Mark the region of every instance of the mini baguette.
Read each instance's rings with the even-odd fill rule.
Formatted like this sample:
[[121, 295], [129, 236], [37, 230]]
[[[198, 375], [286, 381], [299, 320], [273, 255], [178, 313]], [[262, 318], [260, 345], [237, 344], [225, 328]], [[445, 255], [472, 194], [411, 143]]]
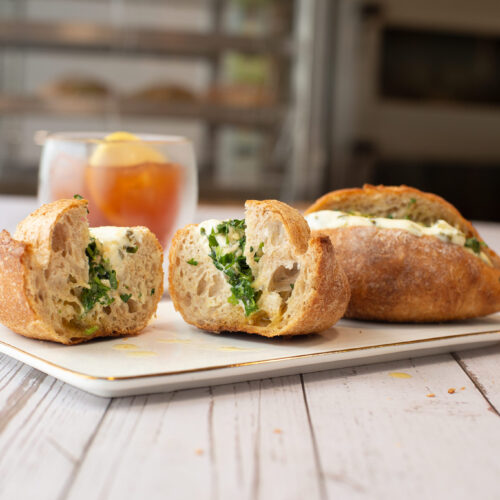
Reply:
[[362, 226], [354, 226], [314, 230], [312, 234], [329, 236], [335, 248], [338, 259], [347, 275], [351, 289], [351, 299], [345, 315], [350, 318], [398, 322], [439, 322], [478, 317], [500, 311], [500, 258], [486, 246], [471, 223], [464, 218], [455, 207], [438, 196], [405, 186], [393, 187], [365, 185], [362, 189], [345, 189], [328, 193], [315, 202], [305, 213], [310, 214], [323, 210], [350, 211], [375, 217], [390, 217], [396, 219], [407, 219], [429, 225], [441, 219], [458, 229], [468, 238], [476, 238], [489, 264], [462, 246], [444, 241], [432, 235], [417, 236], [403, 229]]
[[[146, 228], [96, 228], [89, 233], [87, 218], [87, 201], [74, 199], [57, 201], [41, 207], [19, 224], [13, 238], [7, 231], [0, 232], [0, 322], [20, 334], [28, 337], [69, 344], [75, 344], [98, 337], [137, 333], [146, 326], [155, 311], [162, 294], [163, 281], [162, 262], [162, 249], [155, 236]], [[108, 267], [117, 262], [113, 284], [100, 276], [101, 289], [107, 292], [86, 311], [83, 296], [91, 287], [89, 281], [89, 258], [85, 251], [91, 241], [91, 234], [103, 234], [105, 238], [102, 242], [96, 237], [96, 262], [103, 263]], [[118, 247], [118, 243], [105, 234], [128, 234], [126, 242], [133, 238], [129, 251]]]
[[[203, 329], [215, 332], [228, 331], [239, 331], [269, 337], [313, 333], [329, 328], [342, 317], [349, 301], [349, 289], [346, 277], [336, 260], [333, 246], [327, 237], [310, 237], [310, 231], [303, 217], [295, 210], [280, 201], [246, 201], [246, 240], [243, 253], [254, 277], [252, 287], [260, 296], [257, 301], [258, 310], [246, 316], [242, 302], [230, 303], [231, 287], [226, 276], [214, 264], [207, 241], [210, 232], [202, 233], [205, 223], [198, 225], [189, 225], [175, 234], [169, 254], [169, 290], [175, 307], [187, 322]], [[262, 249], [262, 255], [257, 257], [258, 248]]]

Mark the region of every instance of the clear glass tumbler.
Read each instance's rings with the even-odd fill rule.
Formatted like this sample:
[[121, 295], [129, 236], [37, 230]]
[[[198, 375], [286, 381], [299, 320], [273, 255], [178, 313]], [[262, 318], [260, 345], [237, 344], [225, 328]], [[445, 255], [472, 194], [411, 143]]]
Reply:
[[154, 232], [166, 249], [175, 230], [192, 221], [197, 202], [198, 189], [195, 154], [192, 143], [184, 137], [144, 134], [133, 135], [125, 132], [118, 132], [110, 135], [96, 132], [58, 133], [49, 135], [45, 140], [41, 159], [39, 183], [39, 202], [44, 203], [63, 198], [72, 198], [76, 193], [89, 201], [89, 226], [146, 226]]

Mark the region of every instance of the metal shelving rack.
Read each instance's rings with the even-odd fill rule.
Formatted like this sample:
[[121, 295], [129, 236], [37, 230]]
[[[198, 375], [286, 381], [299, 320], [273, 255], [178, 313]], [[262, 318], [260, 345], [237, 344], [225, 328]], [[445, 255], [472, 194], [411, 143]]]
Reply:
[[[20, 51], [66, 51], [90, 53], [111, 53], [120, 57], [148, 56], [197, 58], [207, 60], [212, 66], [212, 80], [216, 82], [221, 53], [229, 50], [247, 54], [263, 54], [271, 56], [280, 73], [276, 104], [241, 108], [203, 100], [190, 102], [154, 102], [120, 97], [92, 98], [50, 99], [34, 96], [0, 95], [0, 117], [35, 115], [60, 116], [93, 116], [108, 115], [193, 119], [206, 123], [212, 144], [219, 126], [229, 125], [255, 129], [265, 134], [269, 142], [266, 178], [259, 190], [230, 189], [237, 197], [264, 196], [280, 196], [285, 199], [297, 199], [318, 191], [325, 160], [315, 161], [322, 156], [310, 151], [309, 143], [304, 138], [311, 123], [318, 122], [316, 115], [326, 107], [313, 104], [324, 96], [313, 83], [315, 71], [325, 65], [324, 58], [320, 60], [314, 54], [318, 44], [318, 21], [327, 27], [328, 19], [318, 19], [330, 0], [276, 0], [288, 4], [293, 15], [288, 32], [279, 31], [261, 36], [234, 35], [221, 32], [221, 12], [225, 0], [211, 0], [213, 30], [207, 33], [137, 28], [124, 29], [106, 25], [59, 22], [38, 22], [23, 20], [0, 20], [0, 47]], [[214, 147], [208, 154], [208, 164], [202, 170], [201, 194], [223, 196], [227, 193], [213, 182]], [[277, 142], [286, 143], [280, 149], [274, 147]]]

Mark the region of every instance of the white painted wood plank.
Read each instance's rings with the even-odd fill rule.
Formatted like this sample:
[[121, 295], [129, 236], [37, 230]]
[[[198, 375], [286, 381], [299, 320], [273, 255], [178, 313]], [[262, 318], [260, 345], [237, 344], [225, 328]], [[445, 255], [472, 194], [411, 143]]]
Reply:
[[53, 500], [63, 491], [65, 483], [71, 476], [108, 405], [108, 401], [82, 392], [11, 359], [6, 356], [0, 356], [0, 496], [3, 500], [31, 498]]
[[233, 499], [235, 492], [241, 491], [239, 498], [286, 499], [321, 498], [322, 481], [317, 467], [300, 377], [293, 376], [213, 388], [214, 398], [213, 418], [214, 424], [214, 453], [217, 464], [217, 473], [220, 498]]
[[209, 498], [208, 494], [213, 491], [213, 485], [209, 449], [210, 397], [209, 388], [176, 393], [114, 399], [80, 469], [68, 491], [70, 499], [88, 499], [90, 483], [96, 498], [164, 498], [172, 494], [174, 498]]
[[284, 378], [205, 389], [200, 389], [167, 394], [113, 400], [101, 427], [69, 491], [69, 500], [88, 499], [89, 483], [96, 497], [109, 499], [138, 498], [214, 499], [255, 498], [289, 499], [298, 498], [318, 498], [319, 487], [302, 390], [299, 377]]
[[[469, 498], [500, 499], [500, 461], [497, 456], [500, 445], [500, 420], [497, 415], [487, 410], [489, 406], [472, 382], [449, 354], [434, 357], [305, 375], [305, 390], [319, 456], [321, 470], [326, 482], [328, 498], [386, 498], [431, 499], [442, 498], [465, 499]], [[390, 372], [408, 373], [412, 378], [394, 378]], [[448, 394], [449, 388], [455, 388], [455, 394]], [[435, 397], [426, 397], [433, 392]]]
[[462, 367], [500, 415], [500, 345], [496, 345], [485, 348], [474, 350], [458, 352], [456, 355]]

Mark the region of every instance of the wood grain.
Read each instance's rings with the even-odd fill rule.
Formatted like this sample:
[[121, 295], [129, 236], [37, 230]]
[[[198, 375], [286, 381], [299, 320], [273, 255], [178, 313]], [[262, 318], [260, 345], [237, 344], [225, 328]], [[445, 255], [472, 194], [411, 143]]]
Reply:
[[[478, 495], [483, 498], [500, 498], [500, 462], [496, 457], [500, 444], [500, 422], [497, 416], [488, 410], [489, 406], [470, 379], [449, 354], [379, 365], [304, 375], [307, 399], [319, 451], [321, 472], [325, 478], [329, 498], [394, 498], [399, 495], [408, 498], [470, 498]], [[390, 373], [408, 373], [412, 378], [397, 378]], [[452, 395], [448, 391], [452, 388], [456, 389]]]
[[42, 373], [5, 356], [0, 357], [0, 499], [17, 499], [32, 498], [53, 500], [63, 491], [65, 483], [79, 462], [108, 404], [108, 400], [89, 395]]
[[491, 411], [495, 411], [500, 417], [500, 380], [499, 376], [500, 366], [500, 345], [496, 345], [485, 348], [468, 351], [462, 351], [456, 354], [456, 359], [475, 385], [491, 406]]
[[279, 499], [302, 498], [320, 498], [317, 472], [299, 376], [165, 394], [114, 400], [69, 492], [68, 499], [85, 499], [88, 485], [92, 484], [97, 498], [115, 499], [132, 498], [164, 498], [165, 492], [173, 492], [173, 497], [185, 499], [234, 499], [236, 491], [238, 498], [274, 498]]

